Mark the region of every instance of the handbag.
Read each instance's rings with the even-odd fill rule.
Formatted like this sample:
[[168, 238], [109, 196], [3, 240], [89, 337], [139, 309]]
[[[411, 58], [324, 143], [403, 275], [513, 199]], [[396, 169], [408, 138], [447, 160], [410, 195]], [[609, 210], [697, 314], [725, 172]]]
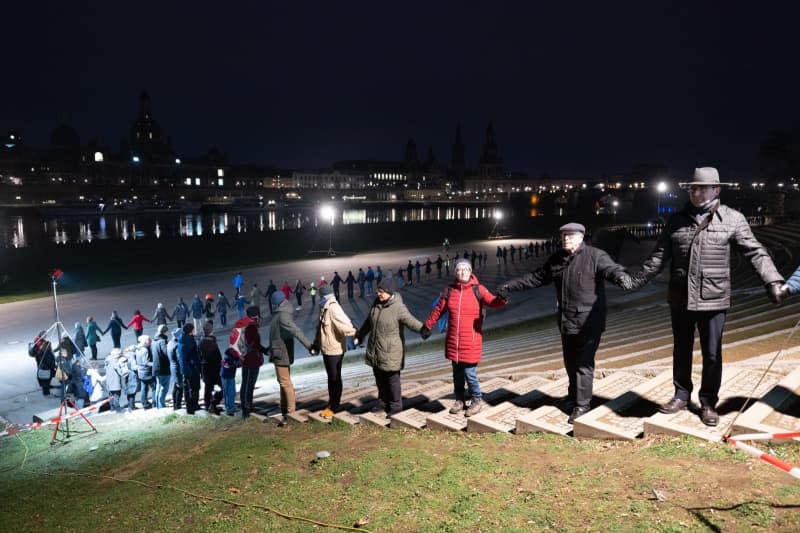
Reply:
[[51, 374], [51, 370], [43, 368], [38, 368], [37, 371], [37, 379], [44, 380], [50, 380], [52, 376]]
[[55, 372], [55, 377], [58, 381], [63, 382], [68, 381], [70, 378], [67, 372], [64, 371], [60, 365]]

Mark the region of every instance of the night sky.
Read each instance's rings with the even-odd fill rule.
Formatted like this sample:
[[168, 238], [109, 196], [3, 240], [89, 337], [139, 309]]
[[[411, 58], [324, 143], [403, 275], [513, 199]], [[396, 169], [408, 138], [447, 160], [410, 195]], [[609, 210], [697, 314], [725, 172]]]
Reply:
[[116, 150], [137, 114], [139, 93], [145, 88], [153, 98], [153, 113], [181, 156], [200, 155], [213, 145], [227, 152], [235, 163], [251, 162], [306, 169], [324, 167], [339, 159], [403, 159], [406, 140], [414, 136], [421, 159], [431, 145], [438, 160], [448, 163], [456, 125], [461, 122], [468, 165], [476, 165], [487, 124], [492, 119], [506, 170], [571, 177], [628, 171], [639, 164], [665, 165], [682, 174], [699, 165], [717, 165], [726, 179], [757, 173], [759, 146], [772, 130], [796, 129], [800, 124], [799, 9], [770, 2], [679, 2], [577, 2], [147, 2], [31, 2], [4, 5], [0, 130], [17, 129], [31, 145], [47, 145], [51, 129], [63, 121], [77, 129], [83, 142], [94, 138]]

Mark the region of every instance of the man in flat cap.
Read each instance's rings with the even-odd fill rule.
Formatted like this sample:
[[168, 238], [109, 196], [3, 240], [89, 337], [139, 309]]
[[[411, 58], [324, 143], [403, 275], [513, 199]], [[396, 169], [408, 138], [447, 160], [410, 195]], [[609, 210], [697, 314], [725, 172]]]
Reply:
[[673, 351], [673, 380], [675, 391], [673, 398], [659, 409], [664, 413], [675, 413], [688, 407], [692, 389], [692, 360], [695, 329], [699, 332], [702, 355], [702, 377], [699, 397], [702, 423], [715, 427], [719, 422], [716, 406], [721, 383], [722, 363], [721, 343], [727, 310], [730, 306], [730, 244], [734, 244], [751, 263], [764, 284], [771, 301], [780, 304], [782, 278], [766, 250], [755, 238], [744, 216], [739, 212], [720, 203], [719, 196], [722, 186], [731, 185], [720, 181], [717, 169], [712, 167], [695, 168], [692, 181], [680, 184], [689, 188], [689, 201], [683, 209], [669, 218], [650, 256], [645, 260], [641, 272], [636, 274], [634, 283], [637, 288], [656, 276], [670, 262], [670, 277], [668, 293], [674, 342]]
[[560, 228], [562, 249], [551, 255], [541, 267], [526, 275], [506, 282], [497, 291], [498, 296], [507, 299], [509, 292], [536, 288], [552, 283], [555, 287], [558, 305], [558, 324], [561, 334], [564, 365], [569, 379], [568, 396], [565, 407], [572, 410], [568, 421], [571, 425], [574, 420], [589, 411], [593, 387], [595, 356], [606, 321], [605, 279], [627, 290], [632, 289], [633, 281], [622, 265], [615, 263], [607, 253], [584, 243], [585, 227], [578, 223], [568, 223]]

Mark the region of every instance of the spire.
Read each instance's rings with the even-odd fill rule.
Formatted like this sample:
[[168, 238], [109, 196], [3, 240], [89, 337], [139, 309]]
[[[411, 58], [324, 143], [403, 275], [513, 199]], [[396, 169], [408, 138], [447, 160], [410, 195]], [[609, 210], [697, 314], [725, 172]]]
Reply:
[[406, 154], [405, 159], [407, 164], [412, 164], [418, 161], [417, 153], [416, 144], [413, 138], [409, 138], [406, 147]]
[[452, 153], [451, 166], [456, 173], [462, 172], [465, 167], [465, 148], [462, 140], [461, 127], [459, 122], [456, 131], [455, 140], [452, 146]]
[[490, 120], [486, 130], [486, 139], [484, 144], [480, 161], [480, 175], [487, 177], [497, 177], [502, 175], [502, 160], [498, 154], [498, 149], [495, 140], [493, 124]]

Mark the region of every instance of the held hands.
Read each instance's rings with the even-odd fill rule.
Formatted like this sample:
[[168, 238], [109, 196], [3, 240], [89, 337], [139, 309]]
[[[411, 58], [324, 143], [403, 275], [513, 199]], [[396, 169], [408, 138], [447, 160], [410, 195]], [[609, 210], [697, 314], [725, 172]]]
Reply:
[[420, 331], [421, 339], [425, 340], [429, 338], [431, 334], [431, 330], [425, 326], [423, 325]]
[[615, 283], [621, 288], [626, 291], [632, 291], [635, 287], [634, 279], [629, 275], [627, 273], [623, 273], [615, 279]]
[[788, 290], [784, 291], [785, 284], [782, 286], [781, 282], [772, 282], [766, 286], [767, 295], [772, 303], [777, 306], [781, 305], [781, 300], [787, 296]]
[[309, 354], [312, 356], [316, 356], [320, 354], [319, 348], [315, 346], [311, 346], [309, 349]]
[[508, 285], [504, 285], [500, 287], [495, 291], [497, 296], [503, 300], [508, 300], [510, 291]]

